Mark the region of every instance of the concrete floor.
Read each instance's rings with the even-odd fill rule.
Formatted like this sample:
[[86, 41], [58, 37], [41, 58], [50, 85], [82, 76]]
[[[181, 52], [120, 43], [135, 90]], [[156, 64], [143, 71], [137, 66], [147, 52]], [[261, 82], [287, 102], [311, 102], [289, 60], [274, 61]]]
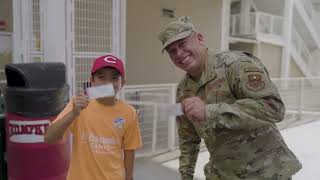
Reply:
[[177, 169], [176, 171], [166, 167], [160, 163], [147, 158], [140, 158], [135, 161], [134, 174], [134, 179], [137, 180], [180, 180], [180, 177], [178, 171]]

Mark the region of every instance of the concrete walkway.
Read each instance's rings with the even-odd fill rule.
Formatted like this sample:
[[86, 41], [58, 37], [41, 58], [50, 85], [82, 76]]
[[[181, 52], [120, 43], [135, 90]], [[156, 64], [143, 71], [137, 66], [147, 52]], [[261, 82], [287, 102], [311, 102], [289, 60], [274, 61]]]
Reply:
[[[303, 167], [293, 178], [293, 180], [319, 180], [319, 169], [317, 165], [320, 160], [320, 141], [316, 138], [320, 137], [320, 121], [314, 122], [291, 128], [283, 130], [281, 132], [288, 145], [291, 149], [297, 156], [303, 165]], [[163, 154], [161, 160], [155, 158], [153, 159], [149, 158], [137, 159], [135, 166], [135, 171], [134, 180], [178, 180], [180, 179], [178, 171], [178, 159], [173, 157], [178, 157], [177, 151], [173, 156], [172, 153]], [[199, 153], [197, 164], [195, 169], [194, 180], [204, 180], [203, 167], [208, 162], [209, 156], [208, 151], [203, 151]], [[163, 162], [164, 156], [171, 157]]]
[[134, 178], [136, 180], [180, 180], [180, 178], [179, 174], [177, 170], [173, 170], [169, 168], [165, 167], [165, 166], [158, 162], [156, 162], [151, 159], [145, 158], [141, 158], [143, 159], [137, 159], [135, 163], [135, 167]]

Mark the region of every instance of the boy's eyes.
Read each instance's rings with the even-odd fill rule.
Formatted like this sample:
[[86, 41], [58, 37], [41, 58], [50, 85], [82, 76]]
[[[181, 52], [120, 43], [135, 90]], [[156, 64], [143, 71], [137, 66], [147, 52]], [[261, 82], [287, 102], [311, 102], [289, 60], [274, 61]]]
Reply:
[[[108, 77], [101, 75], [102, 76], [96, 76], [100, 79], [110, 79]], [[115, 75], [111, 77], [111, 79], [116, 80], [120, 77], [116, 75]]]

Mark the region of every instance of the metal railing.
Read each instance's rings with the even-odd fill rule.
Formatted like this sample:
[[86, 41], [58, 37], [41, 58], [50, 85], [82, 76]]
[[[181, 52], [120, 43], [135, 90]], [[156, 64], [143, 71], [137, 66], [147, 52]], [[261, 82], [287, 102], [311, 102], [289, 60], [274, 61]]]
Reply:
[[267, 13], [261, 12], [257, 12], [253, 13], [250, 13], [249, 18], [249, 24], [248, 28], [244, 31], [242, 31], [240, 27], [241, 25], [241, 21], [240, 14], [234, 14], [230, 16], [230, 35], [233, 36], [256, 36], [260, 34], [268, 35], [282, 38], [283, 34], [283, 28], [284, 18], [281, 16], [279, 16]]
[[[137, 152], [139, 156], [144, 156], [153, 155], [177, 149], [178, 145], [178, 139], [176, 129], [176, 124], [175, 117], [170, 116], [162, 111], [160, 107], [164, 104], [175, 104], [175, 98], [176, 84], [158, 84], [156, 85], [146, 85], [132, 86], [130, 85], [126, 86], [124, 92], [125, 96], [125, 100], [136, 108], [139, 117], [142, 139], [144, 145], [142, 149]], [[286, 112], [285, 119], [281, 122], [277, 124], [280, 129], [286, 128], [315, 120], [320, 119], [320, 78], [291, 78], [289, 79], [273, 79], [273, 81], [278, 88], [280, 94], [286, 107]]]
[[284, 128], [290, 126], [320, 119], [320, 78], [292, 78], [288, 79], [272, 79], [278, 88], [283, 101], [286, 107], [286, 116], [283, 122], [278, 124], [280, 128]]
[[176, 149], [178, 145], [177, 142], [176, 124], [175, 117], [170, 116], [166, 113], [162, 111], [161, 107], [166, 104], [174, 104], [175, 102], [176, 84], [160, 84], [158, 85], [136, 85], [126, 86], [124, 91], [124, 95], [126, 102], [130, 104], [136, 108], [139, 117], [139, 121], [141, 130], [141, 134], [143, 143], [143, 148], [137, 152], [139, 156], [143, 156], [156, 154]]

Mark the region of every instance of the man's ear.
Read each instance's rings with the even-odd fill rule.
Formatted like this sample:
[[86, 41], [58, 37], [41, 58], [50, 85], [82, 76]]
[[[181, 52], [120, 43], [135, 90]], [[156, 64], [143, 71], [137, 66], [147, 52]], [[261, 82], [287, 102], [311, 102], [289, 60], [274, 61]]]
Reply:
[[202, 34], [201, 33], [197, 33], [196, 37], [200, 44], [203, 45], [204, 45], [204, 38]]

